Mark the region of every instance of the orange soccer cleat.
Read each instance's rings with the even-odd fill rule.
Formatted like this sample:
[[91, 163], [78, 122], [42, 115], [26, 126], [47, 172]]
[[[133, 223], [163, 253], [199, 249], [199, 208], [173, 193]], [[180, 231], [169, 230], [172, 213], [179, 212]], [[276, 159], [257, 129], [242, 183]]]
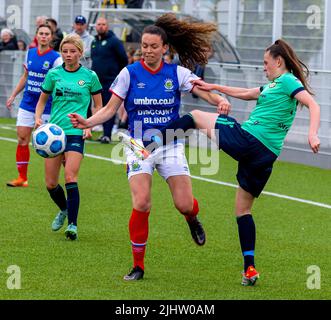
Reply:
[[24, 178], [19, 177], [18, 178], [13, 180], [9, 182], [7, 182], [7, 186], [12, 187], [28, 187], [28, 181], [23, 179]]
[[242, 273], [242, 280], [241, 284], [244, 286], [251, 286], [255, 285], [256, 282], [259, 277], [259, 273], [258, 272], [253, 266], [249, 266], [247, 269], [247, 271]]

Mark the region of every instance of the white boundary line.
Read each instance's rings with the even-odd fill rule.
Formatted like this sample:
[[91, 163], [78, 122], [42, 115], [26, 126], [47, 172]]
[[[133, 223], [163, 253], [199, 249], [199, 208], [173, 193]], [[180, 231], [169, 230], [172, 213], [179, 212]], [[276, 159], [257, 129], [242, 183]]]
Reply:
[[[326, 204], [294, 197], [266, 191], [262, 191], [262, 194], [266, 195], [283, 199], [289, 200], [306, 204], [324, 208], [331, 209], [331, 205]], [[238, 186], [234, 184], [220, 181], [212, 179], [204, 178], [200, 176], [193, 176], [192, 174], [191, 178], [194, 179], [206, 182], [220, 185], [235, 188], [239, 187]], [[91, 158], [100, 160], [107, 161], [117, 164], [125, 164], [125, 162], [118, 160], [114, 159], [86, 153], [85, 156]], [[17, 142], [17, 140], [15, 139], [10, 138], [0, 137], [0, 141]]]

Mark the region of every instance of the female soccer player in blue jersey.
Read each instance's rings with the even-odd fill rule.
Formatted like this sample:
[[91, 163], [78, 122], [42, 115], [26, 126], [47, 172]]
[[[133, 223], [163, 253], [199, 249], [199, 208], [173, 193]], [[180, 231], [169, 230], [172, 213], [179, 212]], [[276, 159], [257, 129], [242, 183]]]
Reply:
[[[42, 122], [41, 116], [43, 112], [50, 93], [53, 99], [52, 104], [50, 122], [59, 125], [65, 132], [67, 139], [66, 145], [64, 153], [54, 158], [45, 159], [45, 177], [47, 189], [52, 199], [59, 208], [60, 211], [52, 223], [52, 231], [58, 231], [64, 224], [66, 217], [68, 217], [68, 226], [65, 232], [66, 237], [72, 240], [77, 239], [77, 221], [80, 201], [78, 185], [78, 179], [79, 171], [84, 151], [84, 139], [91, 137], [91, 133], [90, 129], [84, 130], [78, 129], [73, 127], [67, 115], [72, 112], [76, 112], [83, 117], [86, 117], [92, 94], [95, 107], [98, 109], [102, 107], [101, 91], [102, 87], [95, 72], [82, 66], [79, 62], [84, 52], [84, 45], [80, 37], [75, 34], [70, 34], [63, 39], [60, 45], [60, 50], [64, 63], [50, 71], [47, 75], [41, 88], [42, 92], [36, 108], [36, 127], [40, 126]], [[59, 174], [63, 161], [65, 161], [64, 172], [65, 181], [66, 197], [63, 189], [59, 183]]]
[[280, 153], [287, 133], [292, 125], [296, 112], [298, 103], [309, 108], [310, 118], [308, 141], [313, 153], [319, 152], [320, 141], [317, 134], [320, 122], [320, 107], [313, 98], [307, 80], [309, 70], [299, 59], [289, 44], [282, 40], [277, 40], [274, 44], [267, 48], [264, 55], [264, 70], [269, 81], [266, 85], [259, 88], [246, 89], [206, 83], [200, 80], [193, 82], [202, 90], [217, 90], [222, 93], [233, 97], [245, 100], [257, 100], [257, 103], [248, 120], [241, 125], [234, 119], [227, 116], [195, 110], [170, 124], [152, 139], [162, 146], [167, 143], [166, 130], [174, 130], [181, 129], [185, 132], [190, 129], [205, 129], [209, 137], [217, 141], [219, 148], [238, 161], [238, 167], [237, 178], [239, 185], [237, 192], [235, 204], [235, 214], [237, 218], [239, 236], [244, 262], [244, 269], [242, 280], [242, 285], [254, 285], [259, 275], [255, 268], [254, 258], [255, 252], [255, 240], [256, 236], [254, 220], [251, 213], [254, 200], [260, 195], [271, 174], [273, 165]]
[[[28, 187], [28, 182], [27, 175], [29, 159], [30, 159], [29, 144], [32, 131], [35, 123], [34, 121], [35, 109], [41, 92], [40, 88], [47, 73], [50, 69], [62, 63], [62, 59], [59, 53], [54, 51], [50, 46], [53, 34], [49, 25], [44, 24], [37, 27], [36, 36], [38, 40], [38, 47], [30, 49], [27, 53], [24, 65], [24, 71], [16, 87], [6, 103], [7, 108], [10, 109], [17, 95], [24, 89], [23, 97], [19, 107], [16, 124], [17, 130], [18, 143], [16, 153], [16, 162], [19, 175], [17, 179], [7, 182], [7, 186], [14, 187]], [[48, 122], [51, 105], [51, 99], [48, 99], [43, 117], [44, 121]]]
[[[123, 69], [115, 80], [110, 89], [113, 94], [107, 105], [93, 116], [86, 120], [75, 114], [70, 115], [73, 125], [80, 128], [92, 127], [97, 124], [102, 123], [113, 116], [123, 101], [128, 115], [130, 134], [141, 143], [142, 139], [147, 140], [152, 136], [153, 130], [163, 128], [169, 123], [179, 118], [180, 98], [182, 92], [192, 92], [227, 113], [230, 105], [227, 100], [219, 95], [210, 93], [193, 86], [190, 81], [198, 78], [187, 68], [163, 62], [163, 56], [169, 49], [177, 52], [183, 65], [193, 68], [197, 64], [206, 64], [206, 53], [200, 48], [210, 48], [210, 38], [216, 30], [216, 25], [205, 23], [192, 23], [178, 20], [174, 14], [165, 14], [158, 19], [155, 24], [144, 29], [141, 42], [142, 60], [128, 66]], [[198, 202], [192, 194], [192, 188], [189, 170], [182, 143], [177, 143], [165, 147], [146, 160], [142, 161], [130, 150], [126, 148], [128, 178], [132, 196], [133, 207], [129, 224], [129, 230], [133, 256], [133, 270], [123, 278], [127, 280], [138, 280], [143, 278], [145, 249], [148, 236], [148, 219], [151, 208], [151, 189], [153, 172], [155, 168], [168, 184], [176, 209], [184, 215], [189, 226], [194, 241], [200, 246], [205, 244], [205, 234], [201, 224], [197, 218], [199, 210]]]

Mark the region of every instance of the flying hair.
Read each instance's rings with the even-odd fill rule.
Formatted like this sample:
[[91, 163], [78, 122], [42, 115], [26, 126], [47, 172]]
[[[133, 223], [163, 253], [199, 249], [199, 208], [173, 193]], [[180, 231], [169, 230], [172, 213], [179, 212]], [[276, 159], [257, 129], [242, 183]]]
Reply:
[[177, 19], [176, 15], [172, 13], [168, 13], [159, 17], [153, 26], [149, 26], [144, 29], [143, 34], [147, 33], [152, 34], [159, 34], [164, 44], [168, 44], [170, 53], [178, 53], [179, 59], [182, 65], [192, 70], [193, 70], [196, 64], [200, 64], [203, 65], [208, 63], [208, 57], [207, 52], [211, 50], [212, 47], [211, 42], [213, 36], [217, 29], [216, 25], [212, 23], [208, 23], [186, 19], [181, 20]]

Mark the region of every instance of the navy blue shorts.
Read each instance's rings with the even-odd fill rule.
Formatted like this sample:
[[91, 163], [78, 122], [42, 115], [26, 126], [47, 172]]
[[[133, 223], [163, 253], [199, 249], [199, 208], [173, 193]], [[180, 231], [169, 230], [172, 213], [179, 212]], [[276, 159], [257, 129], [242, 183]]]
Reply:
[[66, 145], [64, 152], [73, 151], [83, 154], [84, 154], [84, 147], [85, 141], [82, 136], [78, 135], [67, 135], [66, 138], [67, 138]]
[[272, 171], [273, 164], [277, 158], [277, 156], [251, 134], [241, 128], [241, 126], [234, 118], [222, 115], [216, 120], [215, 129], [219, 130], [216, 133], [218, 147], [221, 149], [233, 158], [238, 161], [238, 169], [236, 177], [241, 188], [253, 195], [254, 197], [258, 197], [267, 183]]

